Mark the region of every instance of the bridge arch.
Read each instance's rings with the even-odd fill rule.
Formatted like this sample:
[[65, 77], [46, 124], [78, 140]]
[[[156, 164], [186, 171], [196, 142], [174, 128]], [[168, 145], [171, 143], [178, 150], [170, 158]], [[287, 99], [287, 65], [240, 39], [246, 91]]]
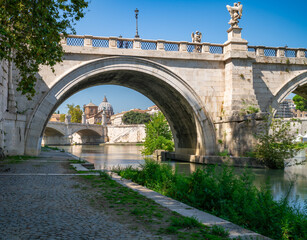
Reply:
[[70, 134], [79, 134], [81, 136], [89, 136], [102, 137], [102, 133], [99, 133], [98, 131], [91, 129], [83, 128], [81, 129], [77, 129]]
[[60, 129], [55, 128], [51, 127], [46, 127], [44, 133], [47, 136], [65, 136], [65, 132], [64, 132]]
[[25, 154], [38, 154], [40, 148], [41, 138], [46, 125], [51, 115], [63, 101], [75, 93], [81, 90], [92, 86], [105, 84], [120, 85], [133, 89], [141, 93], [150, 99], [159, 107], [166, 117], [170, 125], [174, 137], [176, 152], [181, 154], [210, 155], [215, 153], [216, 146], [215, 131], [212, 121], [198, 96], [192, 88], [181, 78], [170, 70], [155, 62], [135, 57], [126, 56], [128, 57], [107, 57], [92, 61], [80, 66], [58, 79], [35, 109], [27, 125], [25, 148]]
[[266, 109], [267, 109], [268, 112], [271, 106], [273, 110], [276, 111], [282, 101], [291, 93], [295, 93], [299, 95], [303, 95], [306, 99], [307, 97], [307, 71], [298, 75], [291, 79], [282, 86], [281, 87], [281, 88], [276, 91], [276, 93], [273, 98], [268, 105]]

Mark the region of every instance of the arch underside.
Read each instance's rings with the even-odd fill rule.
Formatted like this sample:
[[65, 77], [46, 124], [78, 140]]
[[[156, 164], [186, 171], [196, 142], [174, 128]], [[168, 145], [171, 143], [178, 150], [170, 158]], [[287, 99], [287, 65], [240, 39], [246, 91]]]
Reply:
[[193, 114], [186, 101], [180, 94], [170, 87], [164, 82], [152, 76], [142, 73], [134, 71], [123, 70], [119, 71], [111, 71], [104, 73], [98, 74], [75, 86], [68, 91], [62, 96], [66, 99], [75, 93], [79, 91], [92, 86], [104, 84], [113, 85], [119, 85], [133, 89], [141, 93], [157, 104], [168, 120], [171, 126], [173, 134], [176, 144], [176, 148], [193, 149], [197, 148], [197, 136], [195, 120]]
[[63, 136], [66, 134], [64, 134], [60, 131], [54, 128], [48, 127], [46, 127], [44, 133], [46, 136]]
[[274, 98], [267, 108], [269, 110], [270, 105], [273, 109], [277, 110], [276, 109], [280, 106], [279, 105], [290, 93], [294, 93], [303, 97], [307, 99], [307, 72], [304, 72], [290, 80], [279, 89], [276, 94]]
[[303, 84], [305, 85], [299, 86], [292, 92], [294, 93], [301, 96], [302, 97], [306, 99], [307, 99], [307, 83]]
[[89, 129], [82, 129], [77, 131], [76, 131], [73, 133], [71, 134], [77, 134], [81, 136], [82, 137], [88, 136], [101, 137], [101, 135], [97, 132], [93, 130]]
[[[205, 112], [204, 108], [193, 91], [187, 87], [171, 73], [162, 69], [161, 66], [148, 66], [147, 60], [140, 60], [140, 59], [128, 61], [132, 66], [123, 66], [119, 63], [126, 63], [128, 58], [118, 57], [119, 61], [114, 63], [114, 57], [110, 62], [113, 68], [105, 68], [106, 64], [101, 60], [101, 64], [96, 62], [91, 70], [87, 70], [88, 66], [78, 69], [79, 73], [73, 72], [67, 75], [58, 82], [58, 86], [54, 86], [51, 90], [49, 96], [45, 97], [47, 102], [55, 102], [48, 112], [49, 116], [63, 102], [68, 98], [77, 92], [90, 87], [103, 84], [124, 86], [135, 90], [147, 97], [159, 107], [166, 117], [170, 125], [173, 135], [177, 153], [192, 154], [198, 155], [213, 154], [215, 151], [215, 131], [212, 123]], [[39, 121], [43, 119], [35, 119], [35, 113], [32, 122]], [[48, 116], [44, 123], [46, 127]], [[37, 112], [41, 111], [39, 106]], [[61, 90], [55, 90], [56, 87]], [[171, 80], [168, 81], [168, 76]], [[29, 136], [32, 136], [30, 131]]]

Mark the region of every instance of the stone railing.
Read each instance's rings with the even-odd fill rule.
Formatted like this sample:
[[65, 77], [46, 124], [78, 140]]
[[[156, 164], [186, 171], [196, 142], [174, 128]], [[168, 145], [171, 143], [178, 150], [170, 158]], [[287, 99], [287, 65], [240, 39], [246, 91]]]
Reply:
[[[180, 52], [199, 53], [224, 54], [224, 44], [199, 43], [181, 42], [170, 41], [160, 40], [146, 40], [137, 38], [133, 39], [117, 37], [103, 37], [72, 35], [68, 35], [68, 38], [62, 38], [61, 44], [71, 46], [80, 46], [91, 47], [119, 49], [131, 49], [146, 50], [165, 51]], [[253, 52], [258, 56], [276, 57], [301, 58], [307, 58], [307, 49], [299, 48], [277, 47], [251, 46], [248, 46], [248, 51]]]
[[101, 48], [105, 48], [134, 49], [145, 50], [166, 51], [193, 52], [204, 53], [219, 54], [223, 54], [223, 50], [224, 46], [223, 44], [199, 43], [179, 42], [160, 40], [129, 39], [128, 38], [110, 37], [100, 37], [88, 36], [68, 35], [68, 38], [62, 38], [61, 43], [63, 45], [74, 46], [97, 47]]
[[295, 58], [295, 57], [300, 58], [307, 58], [307, 49], [299, 48], [278, 47], [274, 47], [254, 46], [248, 46], [248, 51], [251, 52], [255, 52], [256, 56], [276, 57], [280, 57]]

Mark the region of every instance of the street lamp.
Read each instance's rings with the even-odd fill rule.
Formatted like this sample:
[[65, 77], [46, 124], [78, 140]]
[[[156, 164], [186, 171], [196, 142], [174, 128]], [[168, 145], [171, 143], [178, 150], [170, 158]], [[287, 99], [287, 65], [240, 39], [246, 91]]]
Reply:
[[136, 33], [135, 38], [139, 38], [138, 31], [138, 15], [139, 11], [136, 7], [135, 11], [136, 25]]

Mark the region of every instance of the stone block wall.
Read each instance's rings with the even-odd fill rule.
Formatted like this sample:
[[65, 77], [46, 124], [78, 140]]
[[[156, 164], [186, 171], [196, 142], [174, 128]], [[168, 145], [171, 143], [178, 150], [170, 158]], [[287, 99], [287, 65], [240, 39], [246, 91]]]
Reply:
[[112, 126], [108, 126], [107, 129], [108, 142], [111, 143], [132, 143], [143, 142], [145, 137], [146, 137], [145, 130], [145, 125], [141, 124], [139, 125], [126, 125]]

